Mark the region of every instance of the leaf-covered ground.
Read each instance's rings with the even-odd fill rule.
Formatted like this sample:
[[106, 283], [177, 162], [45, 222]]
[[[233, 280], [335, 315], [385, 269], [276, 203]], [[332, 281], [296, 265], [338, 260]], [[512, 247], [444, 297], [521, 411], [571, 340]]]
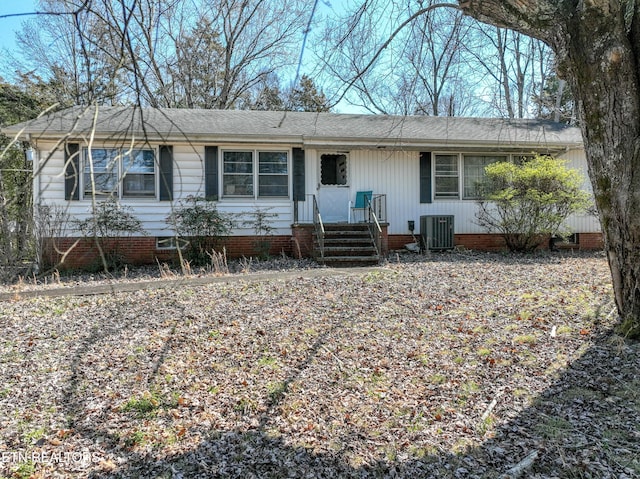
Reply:
[[611, 334], [615, 315], [606, 260], [601, 255], [546, 255], [527, 257], [487, 254], [439, 255], [356, 274], [305, 278], [305, 270], [289, 279], [248, 282], [242, 278], [224, 283], [81, 297], [17, 299], [0, 303], [0, 477], [314, 478], [319, 477], [497, 478], [532, 453], [537, 454], [525, 476], [533, 478], [640, 478], [640, 346]]

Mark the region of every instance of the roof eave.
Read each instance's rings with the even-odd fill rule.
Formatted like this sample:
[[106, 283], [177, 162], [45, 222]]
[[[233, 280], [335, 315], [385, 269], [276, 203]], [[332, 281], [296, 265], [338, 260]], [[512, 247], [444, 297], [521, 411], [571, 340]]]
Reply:
[[582, 149], [584, 144], [580, 142], [544, 141], [546, 142], [529, 141], [519, 142], [513, 141], [493, 140], [481, 141], [448, 139], [442, 140], [394, 139], [369, 139], [305, 138], [304, 147], [322, 149], [339, 148], [343, 149], [348, 147], [355, 148], [419, 150], [448, 150], [464, 148], [464, 149], [501, 150], [517, 151], [546, 149], [551, 150]]
[[[411, 138], [377, 138], [343, 137], [321, 137], [298, 135], [237, 134], [231, 135], [174, 132], [146, 132], [146, 141], [157, 143], [184, 144], [290, 144], [300, 145], [307, 148], [326, 149], [338, 148], [428, 150], [449, 150], [454, 148], [493, 150], [538, 150], [542, 148], [551, 150], [578, 149], [584, 148], [582, 141], [550, 141], [546, 139], [542, 141], [519, 141], [499, 139], [477, 140], [438, 139], [426, 140]], [[82, 139], [89, 136], [90, 132], [42, 131], [28, 128], [12, 129], [10, 126], [2, 129], [2, 133], [8, 136], [28, 141], [57, 141], [67, 136], [71, 141]], [[131, 132], [112, 131], [94, 133], [94, 141], [122, 140], [124, 138], [131, 139]], [[137, 131], [141, 139], [144, 135], [143, 131]]]

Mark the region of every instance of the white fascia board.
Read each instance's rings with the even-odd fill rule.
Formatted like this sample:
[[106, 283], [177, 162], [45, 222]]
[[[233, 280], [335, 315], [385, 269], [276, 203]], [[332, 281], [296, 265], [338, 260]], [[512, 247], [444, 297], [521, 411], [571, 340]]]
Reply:
[[[114, 142], [118, 143], [129, 142], [133, 139], [147, 141], [153, 143], [176, 144], [273, 144], [299, 145], [302, 146], [303, 142], [301, 136], [281, 136], [253, 135], [231, 136], [227, 135], [223, 136], [201, 135], [177, 134], [173, 133], [164, 135], [151, 133], [145, 136], [141, 133], [138, 135], [133, 135], [129, 134], [125, 135], [121, 132], [102, 132], [94, 134], [93, 138], [94, 143], [98, 142], [103, 143]], [[42, 134], [32, 133], [32, 138], [43, 141], [51, 141], [56, 142], [63, 138], [67, 137], [67, 142], [88, 142], [89, 138], [89, 134], [85, 133], [81, 134], [74, 133], [70, 134], [58, 132], [55, 133], [47, 132]]]
[[435, 141], [405, 140], [382, 139], [377, 141], [370, 141], [359, 139], [311, 139], [305, 138], [304, 148], [329, 149], [335, 148], [346, 149], [350, 148], [355, 149], [422, 150], [449, 150], [453, 151], [462, 150], [503, 151], [530, 151], [543, 149], [552, 150], [583, 149], [583, 143], [537, 142], [512, 142], [488, 141], [484, 142], [472, 141], [447, 141], [443, 142]]

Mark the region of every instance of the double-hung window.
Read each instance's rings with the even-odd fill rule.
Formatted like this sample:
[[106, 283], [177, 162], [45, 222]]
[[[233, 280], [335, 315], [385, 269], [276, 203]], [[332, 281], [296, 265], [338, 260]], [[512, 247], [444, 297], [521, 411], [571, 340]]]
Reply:
[[254, 191], [253, 187], [254, 179], [253, 151], [223, 151], [223, 191], [225, 196], [254, 197]]
[[504, 156], [476, 155], [464, 155], [463, 160], [464, 167], [463, 176], [463, 199], [477, 199], [482, 196], [481, 185], [486, 175], [485, 167], [493, 163], [501, 161], [507, 161], [508, 157]]
[[458, 154], [447, 154], [445, 155], [439, 154], [435, 156], [435, 198], [442, 199], [455, 199], [459, 198], [459, 181], [458, 158]]
[[83, 150], [83, 197], [100, 196], [115, 196], [120, 198], [135, 197], [156, 197], [156, 169], [155, 152], [151, 149], [92, 148]]
[[288, 197], [288, 160], [286, 152], [278, 152], [272, 151], [266, 152], [262, 151], [258, 153], [259, 159], [258, 194], [261, 197]]
[[99, 196], [107, 196], [118, 192], [118, 175], [119, 177], [118, 165], [120, 157], [118, 149], [101, 148], [84, 149], [84, 172], [83, 176], [84, 184], [84, 196], [87, 197], [94, 195]]
[[143, 149], [136, 149], [126, 153], [123, 157], [123, 180], [122, 195], [125, 197], [155, 197], [155, 156], [153, 150]]
[[251, 198], [278, 197], [289, 197], [289, 174], [288, 153], [284, 151], [235, 151], [227, 150], [222, 152], [223, 165], [222, 169], [223, 195], [227, 197], [247, 197]]

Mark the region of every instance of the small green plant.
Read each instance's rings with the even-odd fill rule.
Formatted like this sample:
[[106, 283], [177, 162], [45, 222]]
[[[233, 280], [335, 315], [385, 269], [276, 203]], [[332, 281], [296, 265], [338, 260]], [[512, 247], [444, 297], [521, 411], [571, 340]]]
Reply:
[[527, 335], [519, 335], [514, 337], [513, 341], [518, 344], [525, 344], [532, 345], [537, 343], [537, 337], [534, 335], [529, 334]]
[[190, 196], [180, 202], [172, 214], [166, 218], [167, 223], [174, 228], [178, 237], [188, 241], [185, 251], [187, 260], [196, 265], [206, 265], [211, 258], [209, 253], [216, 250], [219, 246], [222, 238], [228, 236], [233, 226], [233, 221], [231, 215], [219, 212], [217, 208], [217, 202], [203, 197]]
[[46, 428], [43, 427], [28, 431], [24, 434], [24, 438], [25, 442], [32, 443], [34, 443], [45, 436], [45, 429]]
[[558, 335], [562, 335], [569, 334], [573, 331], [571, 327], [566, 325], [562, 325], [558, 327], [556, 333]]
[[268, 355], [261, 357], [257, 362], [258, 366], [266, 368], [274, 369], [278, 369], [279, 367], [277, 359], [272, 357]]
[[35, 470], [35, 464], [31, 461], [27, 461], [19, 464], [17, 468], [13, 471], [12, 477], [18, 479], [28, 479], [34, 474]]
[[254, 400], [244, 397], [238, 400], [234, 408], [238, 413], [243, 414], [247, 414], [257, 411], [258, 404]]
[[130, 436], [125, 439], [124, 443], [127, 448], [132, 448], [136, 446], [142, 445], [145, 441], [145, 434], [141, 431], [134, 431]]
[[488, 432], [493, 429], [495, 422], [495, 420], [490, 416], [488, 416], [484, 419], [483, 419], [477, 427], [477, 432], [481, 435], [479, 436], [483, 436]]
[[267, 386], [268, 395], [270, 403], [277, 403], [283, 397], [287, 390], [286, 382], [276, 382], [274, 383], [269, 383]]
[[536, 427], [537, 432], [547, 439], [552, 440], [559, 439], [566, 435], [573, 427], [571, 423], [563, 418], [555, 417], [547, 417], [540, 423]]
[[511, 251], [528, 252], [535, 250], [541, 243], [551, 236], [563, 236], [567, 233], [562, 230], [562, 225], [570, 214], [587, 210], [591, 203], [590, 197], [581, 187], [583, 179], [578, 171], [566, 168], [564, 161], [546, 156], [537, 156], [520, 164], [508, 162], [496, 162], [485, 167], [485, 179], [477, 186], [482, 198], [477, 201], [478, 209], [476, 216], [478, 224], [489, 232], [496, 232], [500, 233]]
[[117, 199], [112, 197], [93, 204], [90, 216], [82, 220], [75, 221], [75, 226], [85, 238], [92, 240], [98, 249], [99, 257], [97, 262], [89, 268], [98, 271], [102, 269], [107, 271], [118, 270], [126, 265], [126, 261], [121, 249], [122, 244], [126, 243], [126, 239], [136, 234], [145, 234], [141, 221], [131, 213], [131, 208], [120, 204]]
[[260, 259], [267, 259], [269, 258], [274, 228], [271, 223], [271, 219], [279, 216], [275, 213], [269, 212], [270, 208], [258, 208], [253, 212], [248, 214], [251, 218], [244, 221], [242, 225], [252, 227], [255, 237], [253, 245]]
[[160, 405], [159, 399], [154, 395], [150, 393], [146, 393], [141, 397], [132, 397], [119, 409], [123, 412], [135, 412], [140, 417], [146, 417], [152, 415]]

